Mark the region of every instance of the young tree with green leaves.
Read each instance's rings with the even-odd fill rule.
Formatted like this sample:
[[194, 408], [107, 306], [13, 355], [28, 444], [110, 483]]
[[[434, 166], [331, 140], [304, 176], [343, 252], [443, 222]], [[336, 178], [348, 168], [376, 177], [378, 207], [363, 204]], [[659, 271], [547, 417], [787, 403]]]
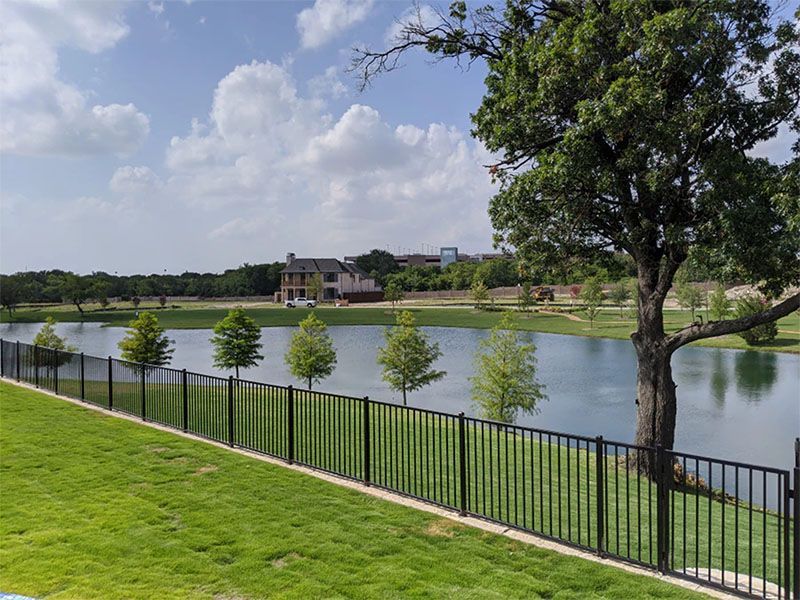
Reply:
[[[741, 332], [738, 335], [749, 345], [756, 345], [774, 340], [778, 334], [778, 329], [776, 321], [771, 321]], [[738, 299], [735, 306], [735, 315], [739, 318], [745, 317], [757, 314], [765, 310], [766, 300], [754, 294], [751, 294]]]
[[130, 322], [126, 335], [118, 344], [122, 359], [132, 362], [155, 366], [163, 366], [168, 364], [175, 349], [170, 347], [174, 342], [165, 335], [163, 328], [159, 326], [157, 317], [151, 312], [144, 311], [135, 319]]
[[630, 290], [624, 281], [620, 281], [612, 287], [609, 293], [609, 298], [613, 303], [617, 304], [620, 310], [620, 318], [624, 318], [624, 309], [631, 296]]
[[285, 361], [293, 375], [302, 381], [306, 382], [310, 391], [313, 383], [318, 383], [333, 372], [337, 361], [336, 354], [331, 337], [327, 332], [327, 325], [312, 313], [299, 323], [299, 330], [293, 334], [288, 351], [285, 356]]
[[722, 321], [729, 315], [732, 305], [731, 301], [727, 296], [725, 287], [721, 284], [718, 284], [714, 291], [709, 296], [709, 307], [711, 315], [715, 321]]
[[307, 297], [312, 298], [318, 301], [322, 300], [324, 286], [322, 276], [320, 273], [315, 273], [310, 276], [307, 285]]
[[386, 286], [384, 290], [384, 300], [391, 302], [393, 312], [395, 309], [395, 304], [398, 302], [402, 302], [404, 298], [404, 292], [402, 288], [395, 282], [391, 280]]
[[63, 352], [66, 354], [60, 354], [49, 352], [43, 352], [36, 350], [38, 354], [36, 358], [38, 365], [50, 369], [54, 369], [69, 362], [71, 359], [70, 353], [77, 351], [75, 347], [67, 343], [66, 338], [63, 338], [55, 332], [55, 327], [57, 322], [52, 316], [48, 316], [45, 322], [35, 336], [33, 340], [34, 346]]
[[596, 278], [592, 277], [587, 280], [581, 288], [580, 297], [583, 302], [585, 311], [590, 321], [590, 328], [593, 328], [593, 323], [600, 311], [604, 298], [604, 293], [600, 281]]
[[82, 305], [87, 301], [91, 294], [91, 288], [88, 279], [72, 273], [66, 273], [63, 278], [60, 285], [60, 290], [63, 300], [74, 304], [82, 316], [84, 313]]
[[246, 315], [242, 308], [237, 308], [229, 311], [226, 317], [221, 320], [213, 328], [214, 335], [210, 340], [214, 348], [214, 366], [221, 369], [234, 369], [238, 380], [240, 368], [247, 368], [255, 366], [265, 357], [258, 352], [262, 348], [260, 329], [252, 318]]
[[475, 358], [475, 376], [470, 378], [472, 385], [472, 398], [485, 418], [513, 424], [519, 411], [530, 414], [537, 412], [537, 404], [546, 398], [542, 385], [536, 380], [536, 369], [535, 344], [522, 341], [510, 314], [506, 313], [492, 330], [488, 338], [482, 340]]
[[438, 344], [430, 342], [428, 336], [417, 327], [413, 314], [409, 311], [401, 311], [396, 318], [396, 326], [386, 329], [385, 334], [386, 345], [379, 349], [377, 361], [383, 368], [382, 376], [392, 389], [402, 393], [403, 404], [407, 406], [407, 394], [444, 377], [447, 372], [435, 370], [432, 366], [442, 355]]
[[473, 281], [470, 291], [470, 297], [475, 303], [476, 307], [480, 309], [489, 299], [489, 290], [483, 281], [476, 277]]
[[697, 309], [702, 308], [705, 298], [704, 292], [698, 287], [687, 281], [681, 282], [676, 283], [675, 290], [676, 296], [678, 303], [682, 308], [690, 310], [692, 321], [695, 321], [695, 314]]
[[[800, 292], [766, 306], [757, 314], [707, 323], [695, 323], [667, 334], [662, 310], [676, 272], [692, 251], [714, 272], [755, 284], [773, 300], [800, 279], [800, 231], [797, 206], [800, 153], [798, 107], [800, 103], [800, 32], [769, 0], [722, 0], [715, 2], [645, 2], [506, 0], [505, 8], [452, 2], [449, 12], [416, 11], [397, 28], [395, 38], [381, 50], [356, 49], [352, 61], [365, 86], [377, 75], [403, 65], [402, 54], [418, 47], [438, 58], [486, 62], [485, 95], [473, 117], [474, 133], [499, 159], [490, 169], [501, 185], [488, 210], [499, 242], [516, 250], [516, 257], [533, 271], [569, 259], [596, 260], [620, 249], [634, 261], [638, 281], [637, 328], [632, 337], [638, 360], [636, 445], [673, 447], [678, 406], [670, 359], [677, 349], [694, 341], [744, 331], [790, 314], [800, 307]], [[794, 134], [794, 160], [779, 166], [750, 152], [757, 145], [774, 138], [783, 125]], [[639, 467], [652, 474], [652, 466], [646, 458]]]
[[518, 293], [518, 309], [523, 312], [528, 312], [534, 303], [534, 300], [532, 296], [532, 288], [531, 283], [526, 281], [521, 284]]

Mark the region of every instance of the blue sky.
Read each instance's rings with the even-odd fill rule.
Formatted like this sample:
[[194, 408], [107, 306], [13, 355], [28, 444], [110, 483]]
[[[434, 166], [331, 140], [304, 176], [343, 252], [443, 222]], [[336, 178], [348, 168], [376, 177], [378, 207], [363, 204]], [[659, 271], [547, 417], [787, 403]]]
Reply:
[[[382, 46], [391, 27], [412, 4], [369, 0], [317, 0], [313, 2], [59, 2], [36, 4], [6, 0], [0, 4], [0, 235], [0, 270], [63, 268], [79, 271], [146, 272], [216, 271], [242, 264], [282, 259], [285, 253], [338, 257], [378, 247], [419, 249], [422, 244], [485, 252], [491, 248], [491, 230], [485, 208], [495, 189], [483, 165], [490, 159], [484, 148], [469, 137], [469, 113], [479, 106], [485, 70], [480, 64], [466, 73], [449, 64], [430, 65], [422, 53], [406, 57], [406, 68], [379, 79], [362, 94], [346, 70], [354, 43]], [[763, 151], [779, 159], [786, 152], [785, 136]]]

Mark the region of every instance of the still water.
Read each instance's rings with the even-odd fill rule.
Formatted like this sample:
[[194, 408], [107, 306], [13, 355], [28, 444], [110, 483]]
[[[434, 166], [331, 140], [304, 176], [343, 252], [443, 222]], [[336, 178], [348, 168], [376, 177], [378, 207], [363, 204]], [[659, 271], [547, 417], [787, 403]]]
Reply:
[[[691, 347], [684, 347], [673, 356], [673, 369], [679, 402], [675, 448], [681, 451], [784, 468], [793, 466], [793, 440], [800, 435], [800, 355]], [[635, 425], [635, 354], [629, 341], [529, 333], [537, 349], [539, 380], [545, 385], [548, 400], [541, 404], [539, 414], [519, 416], [518, 424], [627, 442], [633, 441]], [[436, 367], [447, 371], [446, 378], [408, 396], [410, 405], [478, 416], [471, 401], [469, 378], [473, 371], [473, 356], [480, 340], [489, 335], [487, 330], [431, 327], [424, 328], [445, 354]], [[318, 387], [324, 391], [393, 402], [403, 401], [382, 382], [376, 359], [377, 350], [383, 343], [383, 326], [351, 326], [329, 328], [339, 357], [336, 371]], [[242, 373], [243, 378], [272, 383], [302, 385], [293, 379], [282, 360], [294, 328], [262, 328], [264, 362]], [[169, 330], [168, 335], [176, 342], [172, 366], [198, 372], [223, 374], [212, 367], [211, 330]], [[60, 323], [56, 329], [81, 351], [97, 356], [120, 355], [117, 345], [125, 330], [92, 323]], [[0, 337], [30, 343], [40, 324], [0, 324]]]

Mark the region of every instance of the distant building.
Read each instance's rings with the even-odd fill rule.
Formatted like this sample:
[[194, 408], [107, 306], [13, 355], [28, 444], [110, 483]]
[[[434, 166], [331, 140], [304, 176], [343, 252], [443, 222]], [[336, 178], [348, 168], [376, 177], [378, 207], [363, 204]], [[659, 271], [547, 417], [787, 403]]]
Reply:
[[334, 300], [343, 298], [343, 294], [380, 291], [380, 286], [362, 269], [353, 263], [332, 258], [296, 258], [294, 253], [287, 253], [286, 258], [286, 266], [281, 272], [281, 288], [280, 293], [276, 295], [276, 301], [283, 302], [300, 297], [309, 297], [308, 285], [315, 274], [319, 274], [322, 279], [323, 288], [322, 297], [316, 300]]
[[447, 267], [448, 265], [458, 261], [458, 247], [444, 247], [440, 249], [440, 267], [443, 269]]
[[[479, 253], [473, 254], [459, 253], [457, 247], [442, 247], [439, 254], [421, 254], [417, 253], [405, 254], [396, 254], [393, 257], [397, 265], [401, 267], [414, 266], [431, 266], [443, 268], [455, 262], [481, 262], [498, 258], [512, 258], [511, 255], [503, 253]], [[346, 256], [344, 260], [348, 262], [354, 262], [358, 256]]]

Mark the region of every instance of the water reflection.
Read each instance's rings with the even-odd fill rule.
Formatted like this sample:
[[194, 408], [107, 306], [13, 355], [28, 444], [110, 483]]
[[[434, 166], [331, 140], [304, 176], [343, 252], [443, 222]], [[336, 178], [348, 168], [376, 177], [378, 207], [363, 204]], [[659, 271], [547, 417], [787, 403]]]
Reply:
[[[692, 347], [684, 347], [673, 356], [673, 375], [678, 387], [676, 447], [687, 452], [791, 468], [793, 440], [800, 435], [800, 356], [794, 355]], [[541, 404], [539, 414], [520, 416], [520, 424], [590, 436], [601, 435], [612, 440], [631, 441], [634, 435], [636, 412], [635, 352], [630, 341], [530, 333], [530, 339], [537, 347], [539, 380], [545, 385], [549, 400]], [[479, 342], [489, 334], [485, 329], [425, 328], [445, 353], [437, 367], [448, 372], [446, 378], [409, 396], [410, 405], [473, 415], [477, 413], [471, 401], [469, 378], [473, 372], [473, 357]], [[382, 326], [330, 327], [338, 357], [337, 371], [320, 386], [322, 390], [395, 402], [402, 400], [383, 383], [376, 359], [377, 348], [384, 343]], [[266, 328], [262, 330], [264, 362], [243, 372], [243, 378], [282, 384], [295, 383], [283, 361], [293, 328]], [[215, 374], [209, 330], [172, 330], [167, 333], [177, 342], [172, 366]], [[125, 333], [122, 328], [104, 328], [94, 323], [63, 323], [56, 329], [87, 354], [104, 356], [120, 354], [116, 345]], [[0, 324], [0, 337], [29, 342], [39, 328], [39, 324]]]

